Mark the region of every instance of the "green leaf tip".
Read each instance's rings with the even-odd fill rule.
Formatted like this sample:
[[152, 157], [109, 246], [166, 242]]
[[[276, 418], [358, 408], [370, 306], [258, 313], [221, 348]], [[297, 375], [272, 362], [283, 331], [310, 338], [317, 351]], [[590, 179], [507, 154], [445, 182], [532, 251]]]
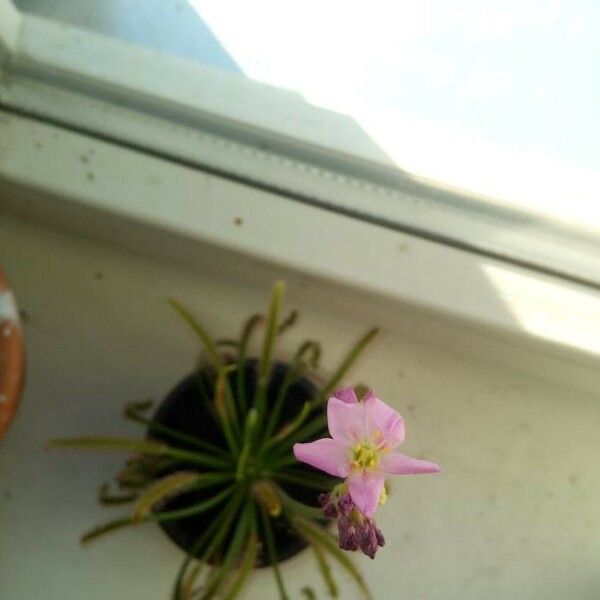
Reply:
[[330, 393], [335, 389], [346, 374], [366, 347], [376, 336], [380, 331], [379, 327], [374, 327], [361, 337], [353, 346], [344, 358], [334, 373], [323, 387], [315, 399], [314, 403], [317, 404], [327, 399]]
[[283, 509], [281, 499], [277, 487], [274, 483], [267, 480], [262, 480], [255, 483], [252, 488], [253, 494], [264, 511], [271, 517], [277, 517], [281, 515]]
[[160, 455], [168, 453], [168, 446], [161, 443], [145, 440], [111, 437], [75, 437], [73, 438], [55, 439], [49, 441], [49, 446], [53, 448], [72, 448], [88, 450], [113, 451], [129, 452]]
[[207, 355], [209, 360], [215, 368], [219, 369], [223, 363], [222, 359], [215, 342], [202, 325], [192, 314], [187, 308], [174, 298], [169, 298], [168, 303], [190, 327], [197, 335]]
[[192, 472], [177, 472], [169, 475], [155, 482], [147, 488], [137, 501], [134, 507], [132, 517], [134, 521], [139, 522], [145, 519], [153, 510], [155, 506], [188, 490], [203, 477], [200, 473]]
[[259, 377], [264, 380], [268, 375], [271, 364], [272, 358], [278, 327], [278, 322], [283, 302], [285, 291], [285, 283], [282, 281], [277, 281], [272, 288], [270, 303], [267, 315], [267, 324], [264, 338], [260, 363], [259, 368]]

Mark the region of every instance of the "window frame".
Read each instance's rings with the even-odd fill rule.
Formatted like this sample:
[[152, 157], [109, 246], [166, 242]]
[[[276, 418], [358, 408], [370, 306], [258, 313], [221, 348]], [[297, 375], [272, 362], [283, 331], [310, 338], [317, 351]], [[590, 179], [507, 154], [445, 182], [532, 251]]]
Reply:
[[[508, 335], [517, 335], [551, 344], [552, 351], [571, 352], [574, 348], [557, 334], [547, 337], [498, 312], [498, 299], [481, 291], [483, 272], [492, 265], [525, 279], [530, 287], [508, 284], [507, 302], [550, 321], [562, 321], [567, 310], [573, 316], [567, 326], [588, 334], [594, 315], [600, 316], [600, 261], [594, 259], [599, 240], [523, 212], [500, 207], [482, 212], [468, 195], [410, 179], [371, 156], [352, 153], [351, 142], [343, 137], [347, 119], [309, 106], [293, 94], [168, 56], [158, 57], [151, 51], [16, 11], [10, 0], [0, 0], [0, 17], [8, 15], [0, 31], [0, 133], [0, 179], [6, 192], [0, 206], [32, 218], [61, 221], [76, 213], [71, 226], [91, 231], [86, 212], [130, 219], [381, 295], [391, 301], [406, 302]], [[96, 178], [103, 186], [90, 186], [79, 159], [85, 145], [102, 153], [106, 160]], [[160, 168], [169, 184], [150, 192], [138, 184], [145, 173]], [[254, 227], [237, 228], [231, 224], [239, 214], [251, 214]], [[32, 131], [54, 152], [34, 152]], [[548, 282], [565, 290], [566, 296], [547, 297]], [[600, 355], [600, 347], [584, 348], [585, 354]], [[491, 243], [499, 231], [504, 237], [500, 247]], [[519, 247], [520, 254], [505, 253], [508, 246]]]

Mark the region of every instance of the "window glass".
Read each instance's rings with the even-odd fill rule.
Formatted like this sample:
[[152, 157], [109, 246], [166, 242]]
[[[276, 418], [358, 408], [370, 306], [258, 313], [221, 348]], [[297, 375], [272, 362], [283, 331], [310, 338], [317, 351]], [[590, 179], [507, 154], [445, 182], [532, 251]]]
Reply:
[[585, 226], [600, 227], [600, 79], [600, 3], [583, 0], [515, 0], [492, 3], [469, 0], [437, 1], [304, 2], [294, 5], [268, 0], [240, 3], [217, 0], [192, 0], [193, 5], [247, 76], [301, 92], [313, 104], [351, 115], [397, 165], [408, 171]]
[[510, 0], [492, 3], [469, 0], [345, 2], [340, 1], [289, 3], [272, 0], [245, 2], [225, 0], [15, 0], [18, 8], [190, 59], [227, 72], [298, 92], [308, 103], [350, 116], [369, 142], [369, 153], [414, 175], [481, 195], [481, 201], [520, 207], [596, 232], [600, 231], [600, 65], [600, 3], [590, 0]]

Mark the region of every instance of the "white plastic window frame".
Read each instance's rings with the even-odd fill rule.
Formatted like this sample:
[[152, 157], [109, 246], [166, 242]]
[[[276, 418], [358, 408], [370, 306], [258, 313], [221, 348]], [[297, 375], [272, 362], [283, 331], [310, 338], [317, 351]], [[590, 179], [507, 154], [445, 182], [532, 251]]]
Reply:
[[311, 106], [298, 95], [166, 55], [30, 15], [19, 15], [9, 0], [0, 0], [3, 12], [4, 82], [0, 87], [0, 106], [129, 145], [307, 203], [317, 205], [403, 232], [561, 276], [600, 289], [600, 240], [594, 232], [568, 227], [534, 212], [481, 202], [465, 193], [419, 181], [391, 165], [358, 134], [356, 124], [349, 118]]
[[[528, 215], [500, 209], [481, 212], [469, 197], [409, 180], [352, 143], [346, 118], [309, 106], [296, 95], [39, 18], [19, 14], [9, 0], [0, 1], [0, 207], [18, 214], [51, 219], [47, 196], [103, 214], [115, 214], [369, 291], [508, 333], [552, 343], [552, 348], [600, 356], [600, 284], [598, 240]], [[91, 147], [104, 156], [91, 187], [79, 158]], [[237, 215], [251, 215], [252, 227], [231, 227]], [[149, 189], [146, 174], [160, 172], [161, 185]], [[507, 247], [517, 248], [521, 254], [505, 253]], [[78, 227], [90, 227], [81, 218]], [[37, 143], [46, 151], [34, 152]]]

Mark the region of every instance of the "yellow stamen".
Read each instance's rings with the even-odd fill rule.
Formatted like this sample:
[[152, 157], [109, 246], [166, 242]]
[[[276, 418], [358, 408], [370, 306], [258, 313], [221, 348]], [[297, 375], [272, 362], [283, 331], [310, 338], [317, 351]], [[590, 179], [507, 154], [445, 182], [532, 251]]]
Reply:
[[386, 502], [388, 498], [388, 495], [385, 486], [382, 489], [381, 494], [379, 499], [379, 503], [380, 505], [384, 505]]
[[353, 450], [353, 456], [352, 467], [356, 469], [373, 469], [378, 466], [379, 458], [379, 453], [377, 449], [368, 444], [358, 444]]

